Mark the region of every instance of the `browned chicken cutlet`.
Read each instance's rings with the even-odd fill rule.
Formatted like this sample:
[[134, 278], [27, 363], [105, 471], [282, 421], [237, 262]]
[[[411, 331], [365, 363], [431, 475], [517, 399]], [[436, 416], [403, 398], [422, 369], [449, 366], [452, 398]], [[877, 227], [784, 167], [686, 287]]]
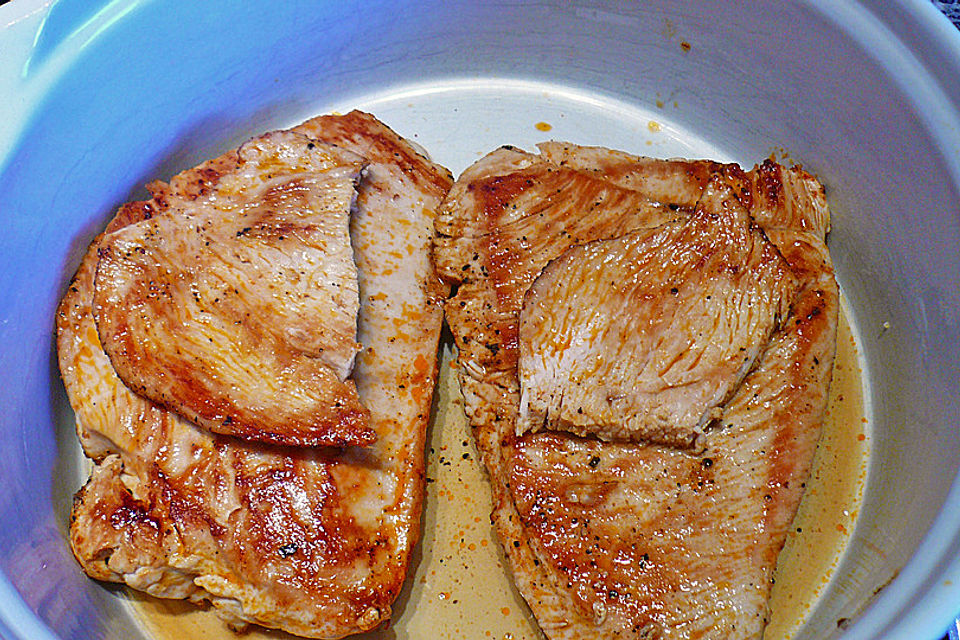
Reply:
[[369, 445], [376, 436], [350, 376], [357, 351], [356, 328], [358, 306], [357, 272], [348, 231], [350, 209], [363, 162], [358, 155], [288, 132], [274, 132], [246, 142], [210, 188], [196, 194], [155, 186], [154, 202], [162, 201], [163, 213], [107, 233], [99, 244], [99, 258], [93, 294], [93, 311], [102, 345], [124, 385], [211, 431], [276, 444], [311, 446]]
[[708, 184], [694, 212], [687, 219], [570, 248], [543, 270], [526, 294], [520, 316], [518, 373], [521, 387], [519, 432], [553, 429], [610, 440], [648, 441], [686, 448], [702, 440], [703, 428], [720, 415], [720, 410], [750, 370], [780, 319], [787, 315], [797, 282], [774, 245], [752, 224], [748, 213], [736, 196], [736, 180], [719, 173]]
[[[548, 142], [539, 157], [514, 150], [498, 150], [471, 167], [452, 188], [438, 220], [437, 261], [441, 275], [460, 287], [445, 309], [459, 351], [458, 362], [465, 405], [493, 490], [495, 524], [517, 585], [549, 638], [760, 638], [766, 622], [770, 579], [812, 462], [831, 378], [839, 297], [824, 239], [829, 221], [823, 190], [811, 175], [767, 161], [746, 174], [734, 166], [705, 162], [651, 160], [602, 149]], [[524, 296], [546, 266], [573, 246], [616, 238], [649, 238], [671, 220], [689, 220], [696, 206], [717, 197], [703, 190], [717, 174], [729, 175], [735, 198], [779, 255], [794, 281], [771, 307], [787, 315], [762, 342], [754, 366], [721, 405], [715, 426], [702, 434], [702, 453], [643, 442], [612, 442], [550, 430], [532, 434], [520, 428], [521, 392], [518, 363], [523, 332], [518, 337]]]
[[[297, 128], [302, 135], [356, 152], [367, 160], [367, 175], [358, 187], [357, 210], [350, 221], [359, 281], [358, 353], [352, 376], [377, 440], [366, 448], [278, 447], [214, 434], [128, 389], [117, 375], [99, 342], [91, 305], [100, 236], [89, 249], [60, 306], [57, 320], [60, 367], [84, 450], [95, 462], [91, 478], [75, 499], [70, 528], [71, 548], [86, 572], [94, 578], [124, 583], [158, 597], [209, 601], [222, 618], [235, 627], [252, 623], [312, 638], [336, 638], [374, 628], [387, 620], [403, 583], [410, 554], [418, 536], [423, 487], [425, 433], [437, 374], [437, 350], [442, 314], [437, 301], [445, 296], [429, 256], [435, 211], [452, 180], [448, 171], [419, 155], [406, 141], [368, 114], [354, 112], [344, 116], [315, 118]], [[171, 197], [202, 197], [236, 164], [236, 153], [228, 153], [153, 188]], [[167, 215], [167, 197], [124, 205], [107, 228], [107, 234], [146, 219]]]

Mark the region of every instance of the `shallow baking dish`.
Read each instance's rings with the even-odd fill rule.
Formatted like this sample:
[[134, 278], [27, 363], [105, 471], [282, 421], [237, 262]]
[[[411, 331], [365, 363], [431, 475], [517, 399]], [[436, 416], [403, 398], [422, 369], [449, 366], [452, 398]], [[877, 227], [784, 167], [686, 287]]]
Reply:
[[[71, 498], [85, 472], [55, 362], [52, 313], [85, 248], [120, 203], [144, 195], [141, 184], [173, 174], [265, 130], [291, 125], [318, 113], [361, 108], [372, 112], [456, 172], [502, 143], [525, 147], [552, 138], [658, 156], [706, 156], [750, 165], [771, 155], [801, 164], [824, 182], [834, 217], [829, 241], [856, 349], [853, 364], [862, 383], [861, 445], [867, 451], [855, 505], [835, 524], [847, 530], [843, 548], [796, 631], [795, 638], [939, 638], [960, 608], [960, 124], [960, 34], [926, 2], [708, 2], [512, 1], [172, 3], [128, 0], [106, 2], [17, 0], [0, 8], [0, 216], [0, 252], [0, 638], [137, 638], [153, 634], [136, 599], [84, 577], [64, 541]], [[391, 633], [398, 637], [473, 637], [467, 626], [436, 617], [442, 588], [425, 581], [402, 594]], [[443, 552], [455, 556], [438, 525], [414, 555], [412, 585]], [[461, 440], [456, 405], [450, 404], [433, 423], [433, 442]], [[463, 562], [462, 599], [483, 599], [485, 584]], [[530, 618], [517, 600], [497, 610], [529, 630]], [[484, 483], [473, 457], [465, 456], [460, 482]], [[428, 494], [426, 520], [444, 518], [435, 487]], [[496, 564], [496, 542], [482, 526], [474, 534]], [[186, 634], [186, 616], [165, 612]], [[485, 520], [482, 500], [472, 506]]]

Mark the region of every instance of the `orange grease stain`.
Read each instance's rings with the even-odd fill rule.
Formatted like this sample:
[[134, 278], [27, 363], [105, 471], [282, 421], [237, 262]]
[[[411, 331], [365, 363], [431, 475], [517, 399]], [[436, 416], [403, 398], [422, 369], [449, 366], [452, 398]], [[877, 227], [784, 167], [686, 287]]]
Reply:
[[426, 372], [428, 365], [427, 359], [421, 354], [418, 354], [413, 363], [414, 369], [419, 372]]

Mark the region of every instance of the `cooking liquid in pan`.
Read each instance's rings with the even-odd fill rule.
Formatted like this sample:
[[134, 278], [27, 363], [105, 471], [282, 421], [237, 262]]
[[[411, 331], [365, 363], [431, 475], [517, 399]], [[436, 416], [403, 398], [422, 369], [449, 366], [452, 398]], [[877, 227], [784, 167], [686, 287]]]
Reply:
[[[437, 410], [430, 431], [425, 508], [421, 541], [412, 560], [411, 574], [397, 603], [391, 627], [355, 637], [371, 640], [391, 638], [533, 640], [541, 637], [527, 607], [511, 583], [498, 542], [489, 521], [490, 504], [488, 483], [479, 461], [463, 411], [455, 370], [453, 346], [444, 342]], [[838, 350], [826, 422], [804, 498], [780, 558], [771, 605], [771, 620], [764, 640], [787, 640], [799, 630], [829, 581], [852, 532], [862, 495], [869, 449], [869, 430], [864, 414], [860, 368], [855, 338], [843, 312], [838, 333]], [[129, 604], [148, 637], [199, 640], [235, 637], [213, 613], [183, 602], [155, 599], [128, 591]], [[246, 640], [293, 638], [286, 634], [256, 629], [242, 636]]]

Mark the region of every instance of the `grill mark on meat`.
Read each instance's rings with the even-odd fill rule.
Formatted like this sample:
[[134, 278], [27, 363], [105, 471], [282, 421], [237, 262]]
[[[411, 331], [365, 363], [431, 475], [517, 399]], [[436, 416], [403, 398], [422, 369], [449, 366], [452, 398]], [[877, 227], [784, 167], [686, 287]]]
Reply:
[[161, 527], [159, 518], [152, 516], [149, 510], [140, 504], [127, 492], [121, 492], [122, 502], [118, 505], [99, 505], [98, 516], [108, 521], [114, 529], [121, 530], [131, 527], [139, 527], [143, 525], [155, 531], [158, 536]]
[[[481, 272], [486, 268], [501, 306], [509, 306], [512, 293], [510, 286], [511, 274], [516, 272], [516, 254], [509, 245], [509, 239], [499, 232], [499, 223], [508, 204], [519, 196], [533, 182], [519, 174], [511, 176], [493, 176], [476, 184], [468, 184], [468, 190], [473, 192], [479, 201], [486, 225], [486, 232], [484, 236], [484, 258], [481, 264]], [[508, 350], [503, 356], [509, 361], [512, 356], [512, 351]]]

